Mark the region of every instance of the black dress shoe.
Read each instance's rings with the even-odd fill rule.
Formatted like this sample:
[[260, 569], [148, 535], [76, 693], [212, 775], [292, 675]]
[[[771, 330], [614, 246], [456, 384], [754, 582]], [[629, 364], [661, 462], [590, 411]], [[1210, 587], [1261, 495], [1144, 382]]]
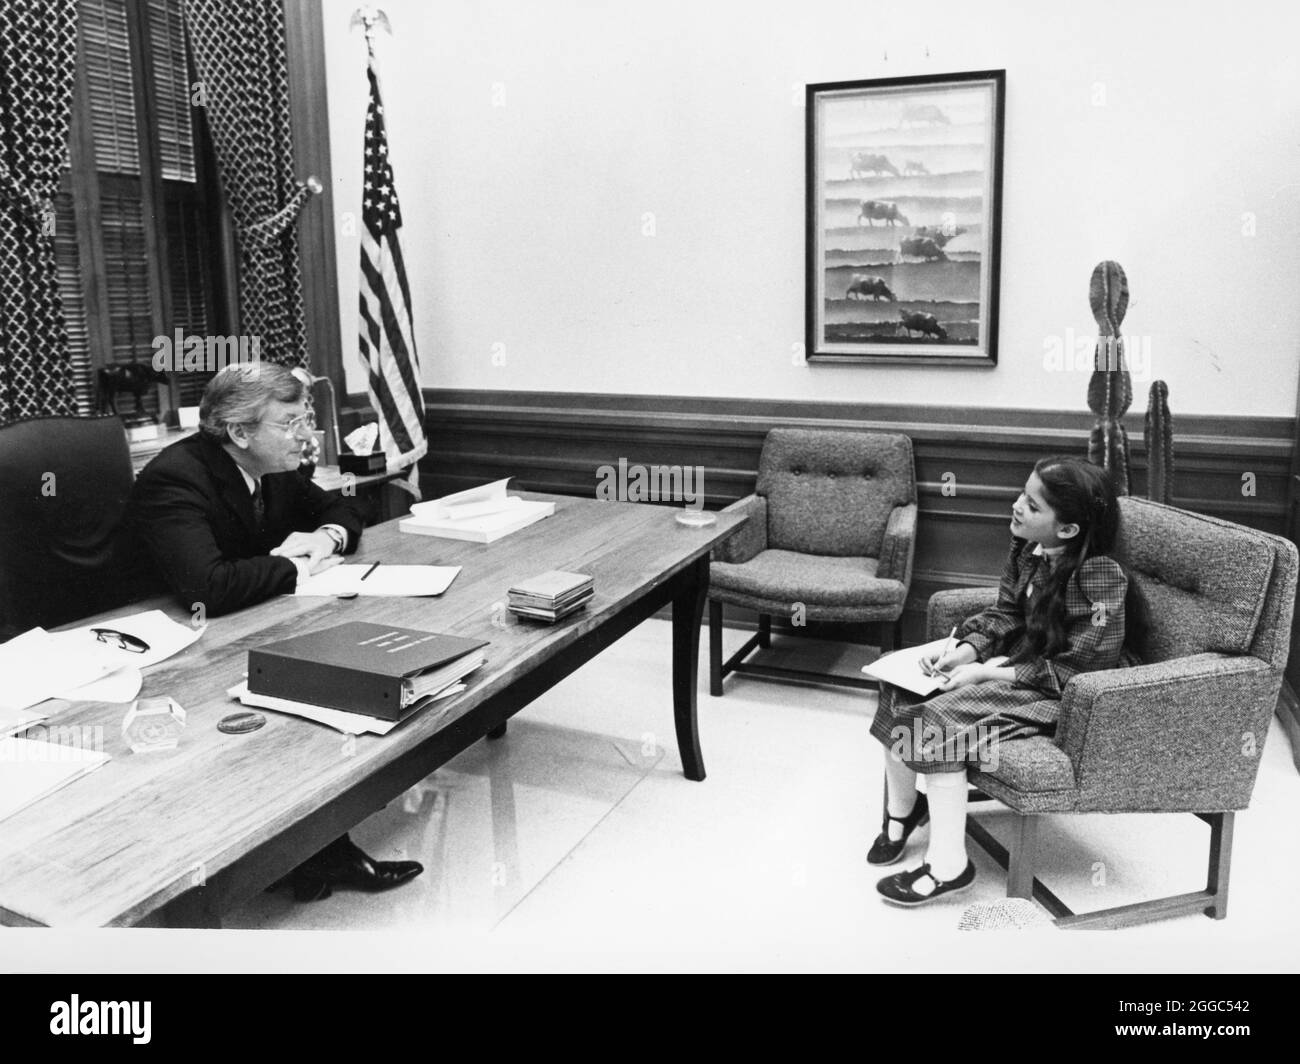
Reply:
[[370, 892], [385, 891], [406, 883], [423, 872], [423, 865], [414, 861], [377, 862], [367, 855], [345, 835], [295, 869], [288, 878], [297, 901], [304, 902], [321, 900], [330, 896], [334, 887], [343, 887]]
[[[886, 805], [881, 834], [877, 837], [870, 849], [866, 859], [869, 864], [880, 866], [893, 864], [901, 858], [907, 841], [913, 831], [929, 819], [928, 802], [925, 794], [918, 793], [911, 813], [905, 818], [893, 817], [888, 814]], [[902, 834], [898, 840], [890, 840], [888, 828], [890, 820], [903, 824]]]

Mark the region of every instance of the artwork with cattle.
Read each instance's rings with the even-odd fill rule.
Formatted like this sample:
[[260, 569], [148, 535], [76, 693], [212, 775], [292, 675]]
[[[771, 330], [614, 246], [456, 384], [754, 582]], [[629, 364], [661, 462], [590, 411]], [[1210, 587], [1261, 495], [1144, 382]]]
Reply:
[[874, 225], [877, 220], [888, 226], [899, 225], [905, 226], [909, 224], [908, 220], [898, 209], [897, 204], [883, 201], [863, 200], [857, 223]]
[[808, 85], [807, 90], [807, 356], [810, 362], [859, 361], [920, 362], [955, 365], [996, 365], [1001, 167], [1005, 72], [980, 72]]

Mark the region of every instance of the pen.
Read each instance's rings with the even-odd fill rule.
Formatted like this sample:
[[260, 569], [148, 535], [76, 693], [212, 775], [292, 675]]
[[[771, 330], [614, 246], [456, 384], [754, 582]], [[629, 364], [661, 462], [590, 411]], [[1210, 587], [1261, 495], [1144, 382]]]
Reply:
[[[939, 656], [938, 660], [942, 660], [946, 656], [950, 649], [957, 630], [955, 625], [946, 641], [943, 649]], [[945, 675], [942, 670], [936, 668], [932, 669], [927, 669], [923, 670], [928, 676]]]
[[359, 579], [362, 581], [366, 580], [379, 566], [381, 562], [377, 562], [373, 563], [363, 576]]

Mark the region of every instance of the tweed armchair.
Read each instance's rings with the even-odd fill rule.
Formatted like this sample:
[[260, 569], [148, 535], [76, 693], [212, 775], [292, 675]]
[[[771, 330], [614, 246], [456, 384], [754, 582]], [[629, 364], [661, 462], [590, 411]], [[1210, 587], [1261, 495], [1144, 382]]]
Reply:
[[[720, 697], [725, 676], [734, 671], [764, 677], [875, 687], [872, 681], [755, 664], [743, 660], [757, 647], [769, 647], [772, 615], [808, 622], [854, 622], [880, 625], [886, 634], [880, 641], [892, 648], [898, 644], [898, 626], [910, 586], [917, 515], [912, 443], [906, 435], [806, 429], [774, 429], [767, 435], [761, 454], [755, 493], [726, 508], [750, 516], [737, 534], [714, 550], [709, 573], [710, 694]], [[750, 609], [759, 614], [759, 632], [724, 664], [722, 660], [723, 604]]]
[[[1064, 927], [1116, 927], [1198, 911], [1219, 920], [1226, 916], [1234, 812], [1248, 807], [1287, 658], [1297, 579], [1297, 548], [1289, 541], [1239, 525], [1138, 498], [1120, 499], [1123, 522], [1118, 554], [1147, 600], [1151, 626], [1140, 666], [1078, 674], [1064, 688], [1056, 734], [1002, 743], [996, 765], [970, 774], [978, 797], [1002, 801], [1017, 819], [1009, 853], [973, 816], [968, 818], [968, 833], [1008, 871], [1008, 897], [1036, 898]], [[1210, 826], [1208, 881], [1203, 891], [1076, 915], [1033, 875], [1033, 863], [1042, 813], [1193, 813]], [[927, 609], [930, 639], [996, 600], [996, 589], [938, 592]]]

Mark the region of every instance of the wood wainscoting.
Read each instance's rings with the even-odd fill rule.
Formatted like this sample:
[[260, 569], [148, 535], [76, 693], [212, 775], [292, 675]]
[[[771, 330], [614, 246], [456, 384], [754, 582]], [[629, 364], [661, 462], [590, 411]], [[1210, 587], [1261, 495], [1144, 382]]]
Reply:
[[[921, 637], [925, 602], [938, 589], [995, 583], [1008, 547], [1008, 511], [1034, 461], [1049, 453], [1084, 453], [1092, 416], [1086, 412], [581, 393], [430, 389], [425, 392], [430, 453], [420, 466], [426, 497], [509, 476], [519, 489], [594, 497], [603, 466], [701, 466], [706, 508], [719, 508], [753, 491], [761, 446], [768, 430], [779, 425], [903, 432], [913, 439], [919, 495], [918, 546], [904, 635], [911, 640]], [[1294, 422], [1291, 418], [1191, 416], [1174, 413], [1174, 504], [1280, 534], [1285, 532]], [[1128, 418], [1135, 494], [1145, 491], [1145, 451], [1141, 415]]]

